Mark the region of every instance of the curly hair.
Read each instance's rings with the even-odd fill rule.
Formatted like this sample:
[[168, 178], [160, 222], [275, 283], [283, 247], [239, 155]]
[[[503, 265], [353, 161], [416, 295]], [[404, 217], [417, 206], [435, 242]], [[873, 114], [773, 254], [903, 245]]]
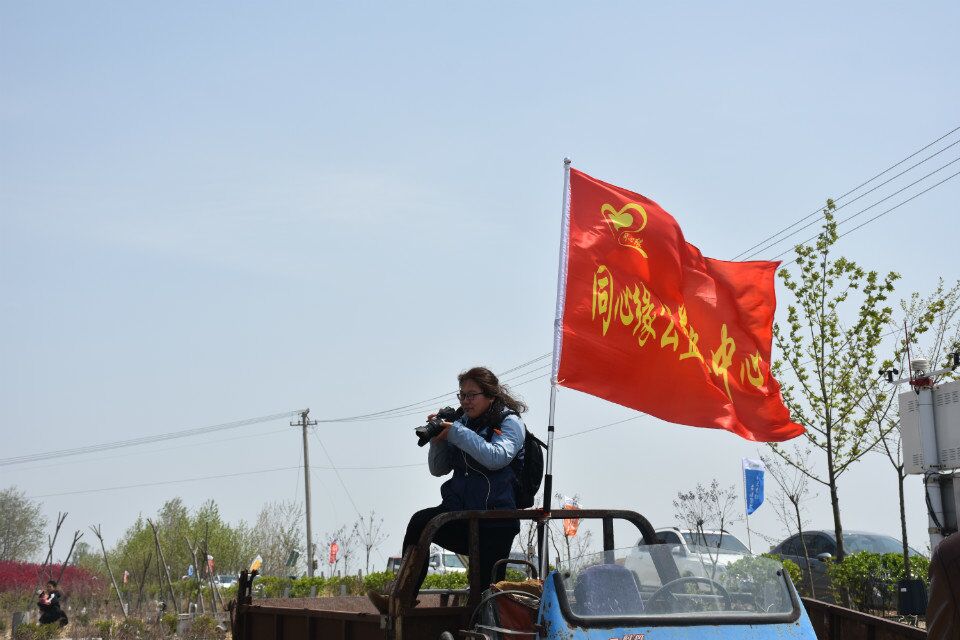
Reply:
[[486, 367], [474, 367], [458, 375], [458, 383], [462, 386], [465, 380], [470, 380], [477, 384], [484, 396], [493, 400], [495, 404], [500, 404], [519, 414], [527, 411], [528, 407], [524, 402], [511, 396], [506, 387], [501, 385], [496, 375]]

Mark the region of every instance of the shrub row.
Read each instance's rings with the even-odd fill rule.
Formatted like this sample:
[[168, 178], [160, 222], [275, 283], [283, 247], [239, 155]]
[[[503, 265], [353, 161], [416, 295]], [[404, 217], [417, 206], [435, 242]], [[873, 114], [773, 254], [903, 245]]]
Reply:
[[[891, 608], [896, 601], [897, 589], [897, 582], [905, 577], [903, 555], [896, 553], [881, 554], [865, 552], [859, 552], [845, 557], [842, 562], [828, 562], [827, 573], [830, 579], [834, 597], [839, 603], [848, 600], [854, 608], [864, 611]], [[911, 577], [928, 583], [929, 560], [922, 556], [912, 556], [910, 560]]]
[[[394, 572], [373, 572], [361, 578], [356, 576], [304, 577], [295, 579], [271, 576], [258, 577], [255, 583], [255, 593], [260, 597], [273, 598], [286, 596], [295, 597], [309, 597], [314, 589], [317, 596], [339, 596], [344, 588], [348, 595], [362, 595], [371, 589], [380, 592], [384, 591], [387, 584], [395, 578]], [[449, 573], [447, 574], [431, 574], [426, 576], [422, 589], [464, 589], [468, 587], [467, 573]], [[507, 578], [511, 580], [522, 580], [524, 576], [521, 572], [508, 568]]]

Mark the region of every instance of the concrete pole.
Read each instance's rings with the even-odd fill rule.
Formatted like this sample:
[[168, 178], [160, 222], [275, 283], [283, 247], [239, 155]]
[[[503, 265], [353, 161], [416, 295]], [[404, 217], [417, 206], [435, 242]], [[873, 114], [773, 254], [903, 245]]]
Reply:
[[312, 578], [314, 574], [313, 559], [314, 561], [314, 551], [312, 535], [311, 500], [309, 460], [308, 437], [308, 427], [315, 426], [317, 422], [308, 420], [309, 408], [301, 412], [301, 418], [299, 422], [290, 422], [291, 426], [302, 426], [302, 432], [304, 477], [305, 489], [305, 504], [306, 532], [307, 542], [306, 546], [307, 554], [307, 575]]

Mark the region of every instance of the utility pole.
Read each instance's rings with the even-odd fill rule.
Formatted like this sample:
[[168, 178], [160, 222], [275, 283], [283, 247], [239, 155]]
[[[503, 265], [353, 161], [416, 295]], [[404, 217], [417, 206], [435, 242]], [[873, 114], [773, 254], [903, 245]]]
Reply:
[[307, 555], [307, 575], [312, 578], [314, 575], [314, 550], [312, 538], [311, 503], [308, 438], [307, 431], [308, 427], [317, 425], [317, 421], [308, 419], [309, 407], [301, 412], [300, 418], [300, 422], [290, 422], [291, 426], [302, 426], [304, 479], [305, 487], [305, 503], [306, 531], [307, 543], [306, 547]]

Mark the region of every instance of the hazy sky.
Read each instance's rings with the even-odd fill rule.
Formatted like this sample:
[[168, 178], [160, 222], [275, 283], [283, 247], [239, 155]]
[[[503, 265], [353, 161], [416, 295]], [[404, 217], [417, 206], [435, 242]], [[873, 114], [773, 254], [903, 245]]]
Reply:
[[[0, 2], [0, 458], [201, 427], [307, 407], [315, 419], [354, 415], [405, 405], [455, 390], [457, 372], [480, 363], [501, 372], [551, 351], [563, 156], [591, 175], [646, 194], [672, 213], [703, 254], [729, 259], [959, 125], [957, 3], [834, 3], [521, 3], [26, 3]], [[228, 520], [253, 519], [264, 501], [303, 499], [299, 469], [105, 492], [93, 489], [291, 467], [301, 461], [300, 432], [280, 420], [206, 436], [78, 457], [0, 467], [0, 483], [42, 498], [45, 514], [69, 511], [68, 530], [101, 523], [108, 541], [177, 494], [191, 506], [213, 497]], [[758, 455], [758, 446], [728, 433], [676, 426], [645, 417], [560, 441], [555, 447], [556, 488], [592, 507], [636, 508], [658, 526], [672, 524], [675, 493], [714, 479], [740, 487], [740, 457]], [[397, 553], [408, 514], [439, 502], [439, 480], [430, 477], [411, 431], [420, 416], [319, 426], [312, 440], [314, 527], [318, 535], [354, 521], [356, 512], [319, 444], [323, 443], [359, 510], [381, 513], [390, 534], [381, 556]], [[954, 240], [959, 177], [841, 240], [840, 251], [867, 267], [902, 272], [899, 293], [931, 290], [937, 277], [960, 278]], [[884, 457], [871, 456], [841, 479], [840, 495], [845, 527], [899, 534], [895, 475]], [[636, 413], [575, 391], [560, 390], [558, 437], [631, 417]], [[549, 383], [543, 376], [515, 388], [531, 406], [527, 424], [545, 436]], [[847, 216], [957, 157], [957, 146], [842, 212]], [[927, 547], [920, 480], [908, 482], [909, 530], [913, 547]], [[751, 520], [756, 532], [779, 539], [783, 529], [767, 504]], [[831, 528], [828, 494], [822, 489], [811, 509], [811, 526]], [[954, 166], [860, 217], [864, 219], [958, 169]]]

